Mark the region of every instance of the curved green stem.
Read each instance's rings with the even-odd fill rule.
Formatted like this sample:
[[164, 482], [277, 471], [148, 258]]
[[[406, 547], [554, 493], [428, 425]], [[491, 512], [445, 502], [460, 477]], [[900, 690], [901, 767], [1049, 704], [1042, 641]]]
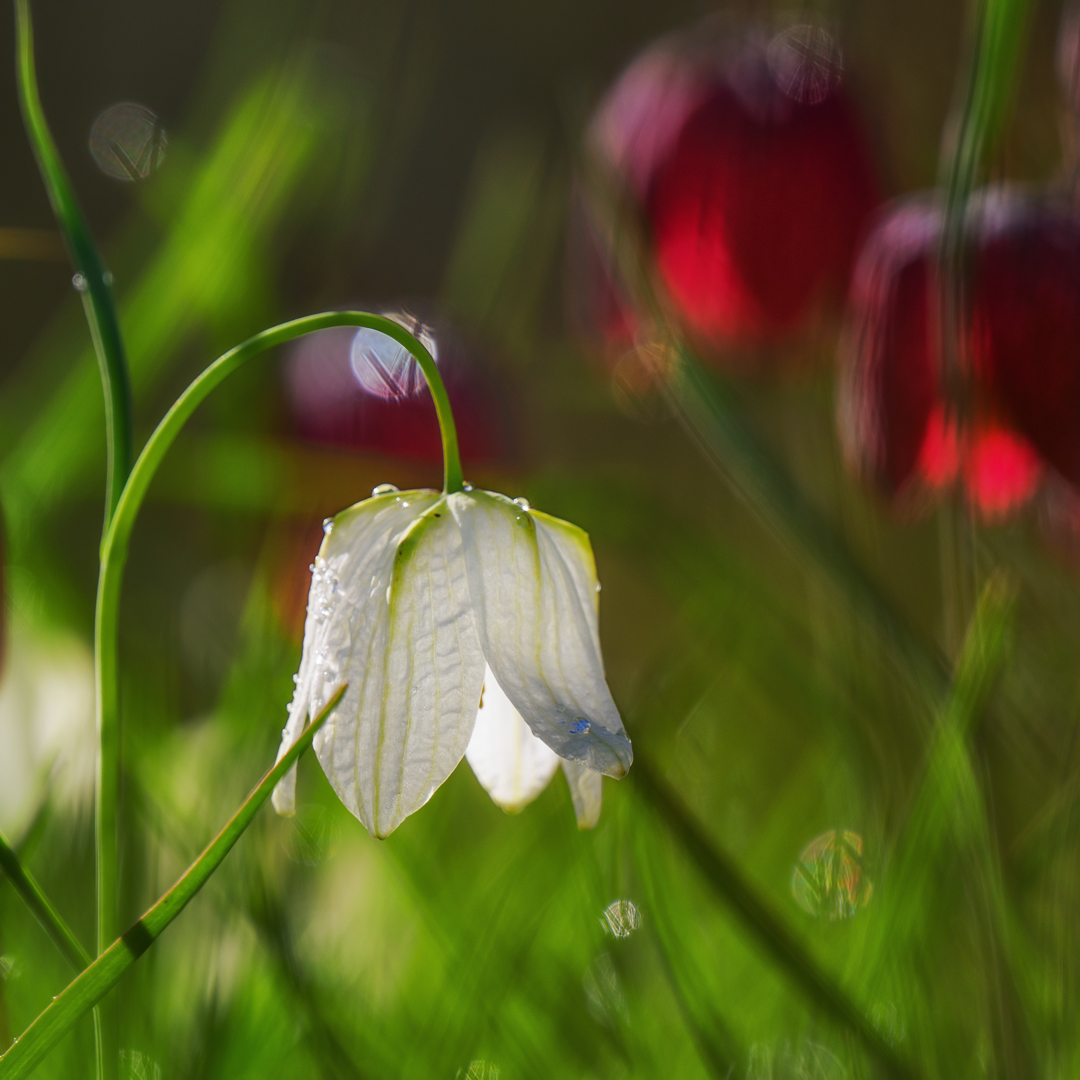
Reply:
[[55, 215], [63, 233], [73, 263], [99, 365], [104, 394], [107, 448], [106, 508], [103, 526], [107, 529], [131, 466], [133, 448], [130, 389], [124, 348], [108, 275], [76, 198], [44, 115], [37, 85], [29, 0], [15, 0], [17, 83], [20, 104], [27, 133]]
[[[115, 868], [116, 800], [119, 784], [119, 709], [118, 626], [121, 585], [131, 531], [151, 480], [165, 454], [194, 410], [227, 376], [247, 362], [271, 348], [309, 332], [339, 326], [364, 327], [380, 331], [407, 348], [420, 365], [432, 393], [442, 433], [444, 456], [444, 484], [446, 492], [460, 491], [463, 485], [456, 431], [447, 393], [433, 358], [420, 341], [400, 325], [384, 317], [358, 312], [330, 312], [297, 319], [261, 332], [219, 357], [191, 384], [167, 412], [143, 448], [123, 490], [102, 546], [95, 621], [97, 712], [103, 762], [115, 763], [116, 770], [102, 776], [101, 831], [111, 841], [112, 864]], [[115, 872], [99, 884], [99, 938], [107, 944], [115, 938], [116, 914]]]
[[310, 745], [314, 736], [340, 701], [347, 687], [344, 682], [282, 758], [271, 768], [220, 832], [170, 890], [155, 903], [137, 922], [118, 938], [84, 971], [69, 984], [32, 1023], [0, 1059], [0, 1080], [17, 1080], [30, 1074], [36, 1066], [85, 1013], [96, 1005], [177, 916], [214, 873], [281, 779]]

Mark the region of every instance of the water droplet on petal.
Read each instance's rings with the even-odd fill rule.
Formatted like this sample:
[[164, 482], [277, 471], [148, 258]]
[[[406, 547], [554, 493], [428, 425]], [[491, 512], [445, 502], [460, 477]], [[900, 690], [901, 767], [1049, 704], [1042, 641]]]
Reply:
[[468, 482], [463, 482], [463, 490], [466, 492], [473, 492], [474, 488], [473, 484]]
[[587, 734], [591, 729], [591, 725], [588, 719], [579, 716], [571, 725], [569, 729], [572, 734]]
[[792, 893], [798, 905], [813, 916], [834, 920], [851, 917], [869, 901], [873, 887], [863, 870], [863, 842], [860, 834], [845, 830], [829, 830], [811, 841], [802, 852], [793, 870], [791, 885]]
[[330, 517], [324, 519], [322, 525], [324, 534], [328, 536], [332, 534], [334, 527], [334, 519]]
[[295, 685], [299, 683], [299, 674], [297, 673], [298, 674], [293, 674], [292, 679]]
[[522, 497], [518, 497], [513, 500], [514, 504], [523, 510], [527, 512], [530, 508], [530, 504], [527, 498]]
[[618, 900], [613, 902], [604, 910], [601, 922], [606, 930], [618, 938], [625, 938], [641, 927], [641, 916], [639, 910], [633, 902], [628, 900]]
[[399, 488], [395, 485], [390, 483], [382, 483], [375, 486], [372, 491], [372, 497], [376, 497], [399, 492]]
[[597, 582], [595, 586], [595, 591], [600, 594], [602, 588], [601, 583]]
[[72, 285], [78, 292], [82, 293], [87, 292], [89, 288], [89, 284], [85, 276], [81, 273], [76, 273], [72, 278]]
[[102, 279], [105, 285], [111, 287], [114, 282], [114, 276], [112, 272], [108, 270], [105, 270], [102, 275]]
[[389, 606], [391, 599], [391, 586], [387, 586], [386, 593], [386, 601]]

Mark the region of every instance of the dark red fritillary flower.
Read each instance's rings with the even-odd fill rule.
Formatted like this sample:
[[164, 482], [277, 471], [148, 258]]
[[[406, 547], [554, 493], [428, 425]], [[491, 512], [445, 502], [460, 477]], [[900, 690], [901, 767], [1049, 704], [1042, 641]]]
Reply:
[[686, 119], [678, 138], [649, 184], [648, 211], [658, 272], [679, 314], [694, 336], [720, 349], [767, 345], [788, 340], [805, 330], [824, 303], [842, 301], [861, 229], [880, 198], [866, 139], [838, 73], [800, 55], [783, 36], [766, 49], [749, 45]]
[[[285, 372], [289, 403], [298, 435], [317, 444], [423, 461], [442, 462], [442, 445], [434, 405], [419, 368], [403, 348], [377, 331], [334, 328], [307, 335], [296, 343], [288, 357]], [[405, 312], [389, 314], [421, 338], [435, 357], [453, 407], [462, 458], [466, 465], [506, 464], [514, 459], [516, 446], [510, 411], [497, 380], [456, 333], [440, 320], [425, 321]]]
[[890, 496], [903, 500], [962, 480], [969, 499], [985, 519], [1002, 519], [1036, 492], [1048, 465], [1072, 485], [1080, 484], [1080, 273], [1080, 225], [1069, 206], [998, 189], [974, 199], [970, 216], [970, 310], [965, 314], [961, 402], [947, 402], [942, 389], [936, 311], [936, 257], [941, 227], [940, 211], [927, 200], [901, 203], [882, 217], [860, 254], [851, 290], [849, 320], [843, 347], [839, 407], [841, 432], [848, 458]]
[[[649, 250], [644, 254], [675, 318], [706, 353], [716, 356], [804, 338], [821, 308], [841, 306], [860, 229], [881, 198], [867, 142], [843, 82], [841, 53], [835, 40], [820, 25], [798, 24], [770, 37], [759, 30], [720, 33], [707, 24], [661, 39], [632, 62], [610, 89], [589, 127], [588, 144], [622, 201], [637, 210]], [[588, 240], [588, 216], [571, 219], [571, 282], [577, 329], [592, 321], [584, 337], [607, 357], [622, 356], [641, 333], [642, 321], [607, 249]]]

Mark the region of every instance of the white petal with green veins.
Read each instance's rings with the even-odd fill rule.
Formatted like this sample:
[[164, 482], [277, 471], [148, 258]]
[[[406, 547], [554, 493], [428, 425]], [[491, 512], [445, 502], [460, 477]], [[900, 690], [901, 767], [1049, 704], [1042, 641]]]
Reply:
[[447, 499], [460, 529], [476, 628], [485, 659], [500, 685], [532, 731], [559, 755], [615, 777], [623, 776], [632, 762], [632, 750], [604, 677], [598, 634], [595, 566], [587, 535], [573, 525], [534, 511], [526, 511], [507, 498], [490, 492], [458, 492]]
[[517, 812], [537, 797], [550, 781], [559, 763], [559, 757], [531, 732], [488, 668], [485, 672], [483, 691], [474, 729], [465, 755], [477, 779], [498, 806], [510, 813]]
[[341, 800], [375, 836], [385, 836], [426, 801], [460, 761], [471, 734], [484, 668], [472, 621], [458, 529], [441, 496], [427, 491], [392, 493], [370, 499], [339, 515], [320, 552], [326, 571], [334, 576], [341, 602], [326, 615], [312, 588], [295, 709], [313, 712], [343, 678], [350, 686], [335, 715], [314, 741], [319, 760]]

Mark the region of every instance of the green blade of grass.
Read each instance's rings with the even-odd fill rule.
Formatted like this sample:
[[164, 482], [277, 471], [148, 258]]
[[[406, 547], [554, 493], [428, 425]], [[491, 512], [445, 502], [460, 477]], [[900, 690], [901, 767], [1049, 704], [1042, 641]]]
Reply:
[[[972, 922], [985, 942], [990, 965], [984, 976], [984, 987], [997, 996], [989, 1005], [995, 1016], [993, 1043], [998, 1053], [1012, 1063], [1011, 1069], [999, 1060], [1004, 1075], [1027, 1075], [1035, 1067], [1028, 1057], [1028, 1022], [1018, 992], [1017, 965], [1002, 873], [983, 796], [968, 745], [984, 713], [1006, 657], [1015, 614], [1015, 588], [1000, 573], [991, 578], [982, 592], [964, 642], [953, 687], [931, 746], [925, 771], [881, 895], [881, 906], [874, 919], [878, 929], [867, 968], [873, 978], [887, 966], [900, 966], [908, 985], [916, 984], [917, 957], [925, 956], [948, 919], [950, 891], [959, 874], [979, 887], [967, 891], [974, 900]], [[956, 1068], [960, 1061], [947, 1062], [949, 1046], [943, 1042], [936, 1047], [940, 1069]], [[932, 1016], [925, 1016], [928, 1032], [935, 1029]]]
[[9, 844], [4, 836], [0, 833], [0, 867], [58, 949], [76, 971], [82, 971], [92, 962], [90, 957], [66, 922], [55, 908], [31, 873], [23, 865], [16, 852]]
[[345, 692], [347, 684], [342, 684], [328, 702], [281, 759], [267, 773], [216, 837], [173, 887], [62, 992], [33, 1022], [0, 1059], [0, 1080], [17, 1080], [28, 1075], [84, 1014], [92, 1008], [151, 945], [206, 883], [251, 822], [278, 782], [310, 745], [314, 736], [331, 714]]
[[17, 86], [25, 127], [55, 215], [63, 233], [73, 265], [81, 277], [80, 289], [97, 359], [104, 393], [107, 448], [107, 464], [104, 526], [106, 530], [131, 466], [133, 445], [130, 388], [123, 341], [113, 299], [110, 280], [71, 185], [45, 117], [37, 86], [29, 0], [15, 0], [17, 40]]
[[708, 837], [674, 790], [639, 755], [630, 775], [650, 806], [663, 821], [716, 893], [735, 913], [760, 947], [783, 969], [810, 1001], [843, 1028], [851, 1032], [892, 1078], [910, 1078], [916, 1074], [881, 1037], [864, 1013], [820, 966], [746, 879], [737, 867]]

